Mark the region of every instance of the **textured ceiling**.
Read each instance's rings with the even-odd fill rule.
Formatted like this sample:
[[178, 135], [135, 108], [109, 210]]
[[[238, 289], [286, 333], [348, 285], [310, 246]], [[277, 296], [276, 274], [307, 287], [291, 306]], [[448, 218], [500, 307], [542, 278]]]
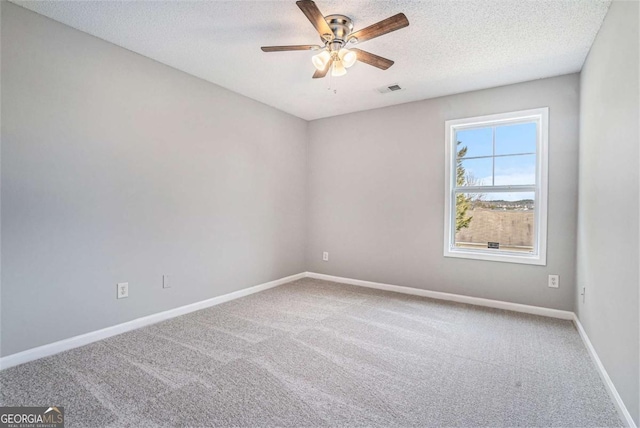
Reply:
[[[314, 52], [305, 51], [264, 53], [259, 48], [264, 45], [317, 44], [320, 37], [293, 1], [179, 1], [163, 2], [129, 1], [13, 1], [19, 5], [135, 52], [308, 120], [440, 96], [575, 72], [580, 70], [609, 6], [610, 0], [466, 1], [351, 1], [317, 0], [316, 4], [325, 15], [338, 13], [350, 16], [357, 30], [402, 11], [410, 21], [409, 27], [363, 43], [357, 47], [394, 60], [395, 64], [386, 72], [358, 62], [344, 77], [311, 80], [314, 69], [310, 59]], [[381, 94], [375, 89], [397, 82], [405, 90]]]

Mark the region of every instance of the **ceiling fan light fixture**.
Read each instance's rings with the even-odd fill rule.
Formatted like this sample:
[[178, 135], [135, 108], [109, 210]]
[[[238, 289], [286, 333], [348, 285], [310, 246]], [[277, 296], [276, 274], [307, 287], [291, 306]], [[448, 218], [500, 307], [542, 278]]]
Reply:
[[357, 60], [357, 56], [356, 53], [345, 48], [341, 48], [339, 52], [339, 56], [345, 68], [349, 68], [354, 65]]
[[346, 68], [344, 66], [342, 61], [334, 61], [331, 74], [333, 77], [337, 77], [345, 75], [347, 72]]
[[358, 44], [406, 27], [410, 24], [404, 13], [399, 13], [369, 26], [354, 32], [352, 18], [341, 14], [323, 15], [313, 0], [297, 0], [296, 4], [317, 31], [323, 43], [319, 45], [262, 46], [261, 51], [266, 52], [276, 52], [309, 50], [320, 51], [317, 55], [312, 57], [312, 62], [316, 70], [312, 77], [313, 79], [324, 78], [331, 71], [331, 76], [341, 76], [347, 73], [346, 69], [354, 65], [357, 60], [382, 70], [386, 70], [393, 65], [393, 61], [354, 47], [350, 49], [344, 48], [348, 45]]
[[331, 58], [331, 54], [326, 50], [323, 50], [322, 52], [312, 57], [312, 62], [314, 66], [317, 70], [322, 71], [326, 66], [328, 62]]

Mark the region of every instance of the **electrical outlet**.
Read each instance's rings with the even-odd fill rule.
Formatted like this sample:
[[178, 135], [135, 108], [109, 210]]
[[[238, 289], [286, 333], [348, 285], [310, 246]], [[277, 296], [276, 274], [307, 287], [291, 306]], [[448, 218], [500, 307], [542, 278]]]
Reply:
[[322, 257], [323, 261], [329, 261], [329, 253], [327, 252], [323, 252]]
[[553, 288], [559, 288], [559, 275], [549, 275], [548, 278], [548, 287]]
[[128, 296], [128, 288], [129, 284], [127, 283], [118, 283], [117, 286], [117, 299], [127, 298]]
[[171, 288], [171, 286], [169, 280], [169, 275], [163, 275], [162, 280], [163, 278], [163, 288]]

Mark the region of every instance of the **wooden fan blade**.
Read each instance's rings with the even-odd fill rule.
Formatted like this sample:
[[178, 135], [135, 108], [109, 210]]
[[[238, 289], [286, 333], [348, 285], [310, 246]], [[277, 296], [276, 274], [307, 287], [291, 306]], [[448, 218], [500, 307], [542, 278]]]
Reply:
[[326, 21], [323, 15], [318, 8], [315, 3], [311, 0], [300, 0], [296, 2], [296, 3], [301, 10], [313, 25], [323, 39], [325, 34], [329, 35], [332, 40], [334, 35], [333, 32]]
[[320, 49], [322, 46], [314, 45], [291, 45], [287, 46], [265, 46], [260, 48], [264, 52], [275, 52], [290, 51], [305, 50], [309, 50]]
[[316, 79], [317, 78], [322, 78], [326, 76], [329, 70], [330, 70], [333, 63], [333, 59], [332, 59], [327, 62], [327, 63], [324, 69], [322, 70], [316, 70], [316, 71], [312, 77], [312, 78]]
[[400, 29], [408, 26], [409, 22], [405, 15], [402, 12], [391, 17], [351, 34], [348, 39], [350, 40], [356, 37], [359, 43]]
[[357, 60], [381, 69], [386, 70], [394, 64], [394, 61], [385, 58], [357, 48], [352, 48], [349, 50], [355, 52], [357, 56]]

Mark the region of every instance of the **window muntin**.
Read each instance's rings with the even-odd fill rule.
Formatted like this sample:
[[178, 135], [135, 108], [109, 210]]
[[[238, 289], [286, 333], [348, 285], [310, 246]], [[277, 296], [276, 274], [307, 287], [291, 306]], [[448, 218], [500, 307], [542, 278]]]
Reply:
[[546, 265], [546, 196], [548, 108], [518, 112], [450, 121], [446, 122], [447, 144], [447, 186], [445, 206], [445, 256]]

